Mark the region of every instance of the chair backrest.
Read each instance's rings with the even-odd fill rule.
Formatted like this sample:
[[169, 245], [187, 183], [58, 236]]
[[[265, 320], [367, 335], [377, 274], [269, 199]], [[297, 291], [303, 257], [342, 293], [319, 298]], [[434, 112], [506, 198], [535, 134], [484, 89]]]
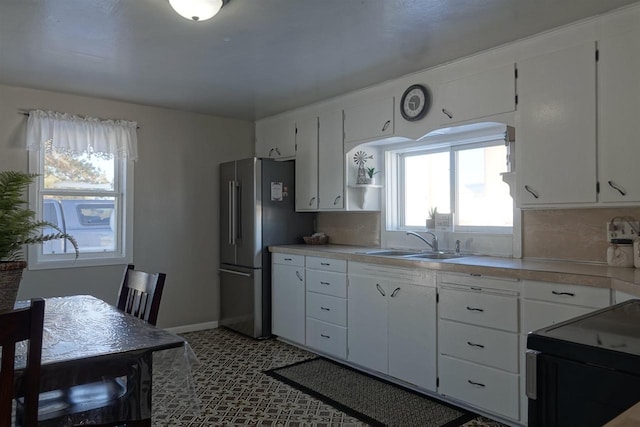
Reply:
[[[21, 425], [27, 427], [35, 427], [37, 422], [43, 328], [44, 310], [45, 304], [44, 299], [33, 299], [29, 308], [21, 309], [0, 313], [0, 345], [2, 349], [2, 360], [0, 370], [0, 427], [10, 427], [12, 422], [12, 403], [15, 395], [24, 395], [24, 409], [22, 413], [23, 419]], [[20, 388], [16, 394], [14, 365], [15, 359], [16, 343], [29, 339], [26, 364], [23, 379], [20, 383]]]
[[162, 273], [157, 273], [153, 274], [135, 270], [133, 265], [128, 265], [124, 275], [122, 286], [120, 290], [117, 307], [121, 310], [145, 321], [153, 325], [156, 325], [166, 274]]

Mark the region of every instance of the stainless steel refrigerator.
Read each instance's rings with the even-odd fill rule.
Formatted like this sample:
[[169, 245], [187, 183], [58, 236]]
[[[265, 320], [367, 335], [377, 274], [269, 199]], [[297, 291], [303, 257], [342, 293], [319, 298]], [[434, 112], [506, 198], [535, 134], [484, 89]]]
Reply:
[[269, 245], [300, 243], [303, 236], [313, 234], [315, 213], [295, 213], [294, 161], [276, 161], [269, 159], [251, 158], [220, 164], [220, 324], [231, 329], [255, 338], [265, 338], [271, 336], [271, 258], [268, 249]]

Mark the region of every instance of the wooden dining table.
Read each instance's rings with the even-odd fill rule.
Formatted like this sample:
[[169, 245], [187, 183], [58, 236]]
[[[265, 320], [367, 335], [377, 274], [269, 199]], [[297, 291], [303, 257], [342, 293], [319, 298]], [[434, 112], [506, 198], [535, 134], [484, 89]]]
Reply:
[[[172, 352], [176, 358], [180, 358], [187, 343], [184, 338], [155, 327], [121, 311], [106, 302], [89, 295], [77, 295], [64, 297], [46, 298], [45, 305], [40, 392], [45, 392], [117, 378], [126, 378], [126, 393], [116, 409], [116, 413], [126, 413], [129, 420], [138, 421], [137, 425], [151, 426], [152, 404], [153, 354]], [[21, 376], [26, 363], [25, 350], [16, 352], [16, 390], [19, 395], [22, 387]], [[92, 423], [117, 421], [108, 418], [116, 415], [105, 412], [98, 415], [99, 419], [74, 420], [74, 422]], [[27, 306], [29, 301], [19, 301], [15, 308]]]

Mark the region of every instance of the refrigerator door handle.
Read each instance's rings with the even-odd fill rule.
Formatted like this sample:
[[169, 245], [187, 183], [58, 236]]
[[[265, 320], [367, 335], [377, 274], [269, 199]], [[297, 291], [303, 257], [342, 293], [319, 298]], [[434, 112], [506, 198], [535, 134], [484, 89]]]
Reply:
[[248, 273], [241, 272], [227, 269], [219, 268], [218, 271], [221, 272], [226, 273], [233, 274], [245, 277], [252, 277], [252, 274]]
[[242, 199], [242, 192], [241, 181], [234, 181], [235, 197], [235, 237], [234, 239], [242, 241], [242, 203], [241, 205]]
[[230, 245], [235, 244], [235, 236], [233, 231], [234, 227], [234, 183], [230, 180], [228, 183], [228, 241]]
[[533, 400], [537, 400], [537, 358], [540, 352], [538, 351], [527, 349], [525, 355], [526, 376], [525, 377], [525, 391], [528, 398]]

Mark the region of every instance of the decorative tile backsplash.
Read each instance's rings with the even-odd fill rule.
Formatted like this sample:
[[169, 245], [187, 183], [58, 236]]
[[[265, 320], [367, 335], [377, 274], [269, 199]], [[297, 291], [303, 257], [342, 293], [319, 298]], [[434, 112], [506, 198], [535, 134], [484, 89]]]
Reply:
[[606, 223], [618, 216], [633, 217], [640, 221], [640, 206], [630, 208], [604, 208], [582, 209], [540, 210], [522, 211], [522, 252], [523, 258], [533, 258], [596, 262], [606, 263], [606, 252], [608, 244]]
[[317, 232], [323, 232], [329, 236], [329, 244], [344, 244], [362, 246], [380, 246], [380, 212], [319, 212], [317, 218]]

